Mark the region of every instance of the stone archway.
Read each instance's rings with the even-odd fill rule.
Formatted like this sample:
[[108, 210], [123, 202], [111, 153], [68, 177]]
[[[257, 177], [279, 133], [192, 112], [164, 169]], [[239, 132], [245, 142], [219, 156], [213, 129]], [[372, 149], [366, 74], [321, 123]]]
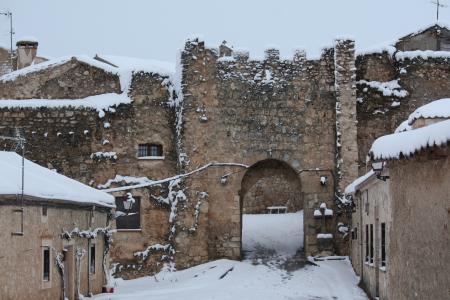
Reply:
[[[261, 222], [261, 217], [266, 219], [270, 223], [275, 217], [263, 216], [257, 217], [251, 215], [262, 214], [266, 214], [270, 212], [274, 212], [274, 208], [286, 208], [286, 213], [295, 213], [303, 210], [303, 202], [301, 182], [298, 174], [290, 165], [283, 161], [275, 159], [266, 159], [256, 163], [249, 167], [242, 178], [239, 196], [240, 200], [241, 234], [241, 257], [245, 256], [245, 248], [244, 223], [245, 225], [244, 215], [249, 220], [259, 220], [256, 222]], [[304, 224], [302, 212], [300, 215], [285, 215], [289, 218], [295, 217], [295, 221], [300, 222], [302, 234], [298, 236], [298, 244], [303, 246], [303, 224]], [[260, 225], [270, 227], [272, 224], [265, 224], [264, 222]], [[278, 219], [285, 218], [280, 216]]]

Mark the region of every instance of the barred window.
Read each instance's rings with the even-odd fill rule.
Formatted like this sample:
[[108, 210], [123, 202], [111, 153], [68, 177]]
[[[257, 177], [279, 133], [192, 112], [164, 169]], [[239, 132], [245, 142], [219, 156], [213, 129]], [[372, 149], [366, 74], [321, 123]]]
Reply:
[[162, 145], [158, 144], [139, 144], [138, 147], [138, 157], [147, 157], [151, 156], [155, 157], [159, 157], [163, 156], [163, 149]]

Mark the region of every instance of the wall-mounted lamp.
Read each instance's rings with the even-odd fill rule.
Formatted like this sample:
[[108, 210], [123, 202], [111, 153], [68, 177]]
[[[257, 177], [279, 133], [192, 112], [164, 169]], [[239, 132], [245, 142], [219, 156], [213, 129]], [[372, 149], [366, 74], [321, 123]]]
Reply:
[[379, 179], [385, 181], [390, 178], [388, 177], [390, 176], [385, 176], [381, 175], [384, 169], [385, 162], [383, 161], [374, 161], [376, 162], [372, 162], [372, 168], [373, 170], [376, 174], [377, 179]]

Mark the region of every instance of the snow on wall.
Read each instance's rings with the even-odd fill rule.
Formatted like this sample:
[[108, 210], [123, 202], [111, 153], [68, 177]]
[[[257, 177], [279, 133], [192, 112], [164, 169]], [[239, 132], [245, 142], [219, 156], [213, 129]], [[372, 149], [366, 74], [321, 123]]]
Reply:
[[106, 111], [114, 111], [113, 107], [117, 107], [121, 104], [128, 104], [132, 102], [130, 98], [124, 93], [120, 94], [112, 93], [91, 96], [81, 99], [28, 99], [24, 100], [8, 99], [0, 99], [0, 108], [33, 108], [35, 109], [44, 107], [49, 108], [65, 108], [88, 109], [95, 109], [98, 113], [100, 118], [104, 117]]
[[399, 79], [398, 79], [386, 82], [372, 81], [361, 80], [357, 81], [357, 84], [364, 85], [368, 86], [379, 91], [380, 92], [385, 96], [389, 97], [394, 96], [399, 98], [403, 98], [407, 96], [408, 92], [402, 88], [399, 84]]
[[396, 52], [395, 57], [398, 61], [402, 61], [407, 59], [411, 60], [412, 59], [421, 58], [425, 60], [435, 58], [442, 58], [446, 59], [450, 58], [450, 51], [443, 51], [423, 50], [417, 50], [413, 51], [400, 51]]
[[421, 150], [429, 147], [440, 146], [445, 146], [450, 139], [450, 120], [446, 120], [438, 123], [433, 124], [420, 128], [408, 131], [400, 132], [380, 137], [373, 144], [370, 150], [370, 155], [373, 160], [383, 160], [398, 159], [403, 156], [408, 157]]
[[[24, 195], [40, 198], [44, 201], [47, 199], [58, 200], [64, 200], [73, 203], [96, 205], [114, 207], [114, 197], [108, 194], [90, 187], [72, 179], [43, 167], [26, 159], [25, 158], [24, 177]], [[0, 194], [5, 195], [20, 195], [22, 186], [21, 182], [22, 172], [21, 165], [22, 157], [13, 152], [0, 151]]]

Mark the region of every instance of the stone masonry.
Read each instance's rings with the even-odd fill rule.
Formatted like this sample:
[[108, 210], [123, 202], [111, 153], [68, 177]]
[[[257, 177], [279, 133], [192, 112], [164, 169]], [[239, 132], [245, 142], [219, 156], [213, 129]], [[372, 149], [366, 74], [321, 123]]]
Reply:
[[[13, 105], [0, 108], [0, 134], [14, 135], [15, 128], [20, 128], [27, 140], [26, 157], [97, 188], [116, 188], [112, 194], [122, 198], [129, 191], [135, 197], [140, 197], [140, 230], [117, 232], [111, 255], [123, 276], [131, 278], [159, 270], [164, 264], [184, 268], [217, 258], [241, 259], [242, 213], [252, 207], [259, 210], [274, 204], [292, 203], [291, 210], [304, 209], [305, 252], [308, 256], [331, 253], [348, 254], [348, 236], [338, 231], [338, 223], [349, 225], [348, 208], [341, 202], [343, 187], [366, 170], [365, 156], [374, 139], [395, 129], [415, 107], [450, 94], [450, 76], [448, 59], [411, 57], [384, 51], [355, 56], [354, 40], [337, 40], [334, 47], [324, 49], [319, 59], [307, 59], [304, 51], [297, 51], [290, 60], [280, 59], [278, 49], [268, 49], [263, 60], [251, 60], [248, 53], [234, 51], [224, 43], [217, 49], [205, 47], [204, 41], [194, 39], [186, 42], [180, 58], [180, 72], [178, 80], [155, 73], [133, 72], [128, 91], [121, 84], [119, 75], [74, 59], [59, 65], [51, 65], [11, 81], [0, 81], [0, 102], [7, 99], [76, 99], [103, 94], [127, 94], [132, 101], [109, 109], [103, 115], [91, 108], [59, 107], [21, 108]], [[164, 156], [158, 159], [141, 159], [137, 158], [138, 144], [155, 143], [163, 147]], [[190, 176], [135, 188], [124, 187], [140, 182], [166, 178], [190, 172]], [[323, 203], [334, 212], [325, 220], [316, 219], [313, 214]], [[333, 233], [332, 242], [324, 243], [316, 238], [319, 233]], [[379, 87], [387, 84], [394, 88], [382, 91]], [[282, 199], [279, 203], [270, 201], [276, 197]], [[176, 81], [180, 81], [179, 89], [174, 89]]]

